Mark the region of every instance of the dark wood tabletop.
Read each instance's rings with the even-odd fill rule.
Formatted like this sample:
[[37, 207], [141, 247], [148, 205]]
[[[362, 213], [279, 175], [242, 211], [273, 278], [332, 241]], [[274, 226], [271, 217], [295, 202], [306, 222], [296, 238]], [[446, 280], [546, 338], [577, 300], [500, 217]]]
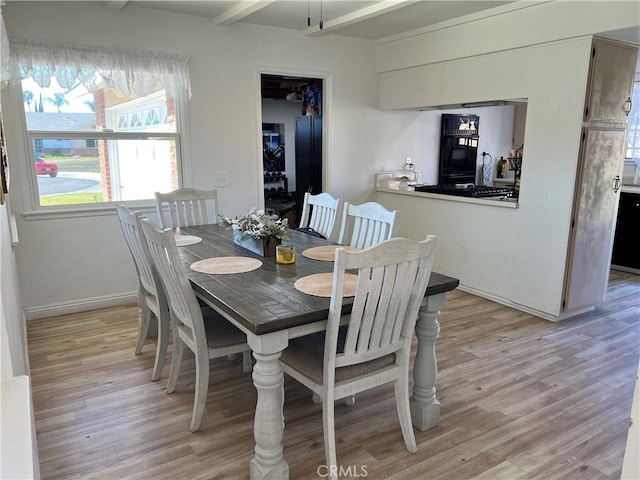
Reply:
[[[220, 225], [181, 227], [179, 233], [201, 237], [203, 242], [178, 248], [189, 278], [197, 294], [218, 309], [223, 311], [254, 334], [259, 335], [307, 324], [326, 319], [328, 315], [330, 299], [305, 294], [293, 287], [296, 280], [308, 275], [333, 271], [333, 262], [308, 259], [301, 254], [305, 249], [332, 244], [327, 240], [293, 230], [291, 234], [292, 242], [296, 247], [296, 263], [289, 265], [276, 264], [275, 257], [261, 257], [234, 243], [232, 230]], [[210, 275], [193, 271], [188, 267], [194, 262], [207, 258], [241, 256], [259, 259], [264, 263], [259, 269], [239, 274]], [[453, 290], [459, 285], [459, 279], [432, 272], [426, 294], [428, 296]], [[351, 300], [345, 300], [345, 313], [350, 309]]]

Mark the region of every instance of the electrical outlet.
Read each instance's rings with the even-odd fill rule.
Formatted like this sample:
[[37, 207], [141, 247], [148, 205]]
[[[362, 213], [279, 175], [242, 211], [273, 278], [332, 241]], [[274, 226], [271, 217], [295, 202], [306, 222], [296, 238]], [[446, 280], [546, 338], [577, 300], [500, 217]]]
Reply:
[[228, 172], [215, 172], [214, 175], [214, 186], [217, 187], [228, 187], [230, 184], [230, 177]]

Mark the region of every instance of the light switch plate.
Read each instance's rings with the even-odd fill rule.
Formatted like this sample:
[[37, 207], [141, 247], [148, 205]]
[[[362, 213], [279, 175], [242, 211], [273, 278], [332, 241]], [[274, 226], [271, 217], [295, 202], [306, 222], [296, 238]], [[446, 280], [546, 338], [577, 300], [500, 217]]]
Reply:
[[214, 186], [217, 187], [228, 187], [230, 184], [230, 177], [228, 172], [214, 172]]

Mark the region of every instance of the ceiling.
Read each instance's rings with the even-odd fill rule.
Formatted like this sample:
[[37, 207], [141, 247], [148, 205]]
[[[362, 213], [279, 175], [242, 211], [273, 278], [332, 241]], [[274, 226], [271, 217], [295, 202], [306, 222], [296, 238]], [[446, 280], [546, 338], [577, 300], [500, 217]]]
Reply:
[[[520, 8], [526, 4], [543, 3], [548, 0], [335, 0], [203, 0], [196, 1], [182, 0], [108, 0], [101, 2], [105, 7], [126, 12], [130, 8], [145, 8], [201, 17], [209, 19], [213, 25], [228, 26], [238, 23], [246, 23], [295, 30], [306, 36], [317, 36], [331, 34], [375, 40], [465, 17], [471, 19], [481, 16], [498, 15], [511, 8]], [[613, 32], [598, 32], [599, 35], [640, 45], [640, 28], [633, 27]], [[609, 0], [614, 8], [615, 2]]]
[[[125, 11], [129, 8], [147, 8], [208, 18], [214, 25], [229, 26], [238, 22], [296, 30], [307, 36], [332, 34], [374, 40], [506, 5], [514, 1], [462, 0], [358, 0], [354, 1], [334, 0], [243, 0], [183, 1], [122, 0], [103, 2], [106, 7]], [[322, 19], [323, 27], [321, 31], [319, 24]]]
[[[422, 28], [466, 17], [473, 19], [483, 16], [496, 15], [512, 8], [520, 8], [523, 2], [519, 0], [498, 1], [480, 0], [211, 0], [190, 1], [186, 0], [109, 0], [101, 2], [105, 7], [124, 12], [132, 8], [154, 9], [208, 19], [214, 25], [232, 28], [234, 24], [244, 23], [295, 30], [306, 36], [338, 35], [371, 40], [378, 40]], [[298, 91], [306, 86], [308, 80], [276, 77], [263, 79], [263, 98], [283, 98], [289, 93]], [[613, 32], [600, 32], [599, 35], [640, 45], [640, 28], [630, 28]], [[526, 2], [533, 5], [541, 0]], [[640, 69], [640, 55], [637, 63]]]

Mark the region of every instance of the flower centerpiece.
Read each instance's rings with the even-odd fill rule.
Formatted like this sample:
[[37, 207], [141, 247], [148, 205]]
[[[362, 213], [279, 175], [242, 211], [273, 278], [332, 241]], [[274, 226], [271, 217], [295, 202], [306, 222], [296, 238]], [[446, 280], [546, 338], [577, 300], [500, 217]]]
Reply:
[[267, 215], [264, 210], [257, 210], [253, 207], [247, 215], [232, 217], [220, 216], [223, 224], [233, 229], [235, 243], [261, 256], [275, 256], [275, 246], [283, 241], [290, 240], [288, 223], [288, 219], [282, 219], [275, 215]]

